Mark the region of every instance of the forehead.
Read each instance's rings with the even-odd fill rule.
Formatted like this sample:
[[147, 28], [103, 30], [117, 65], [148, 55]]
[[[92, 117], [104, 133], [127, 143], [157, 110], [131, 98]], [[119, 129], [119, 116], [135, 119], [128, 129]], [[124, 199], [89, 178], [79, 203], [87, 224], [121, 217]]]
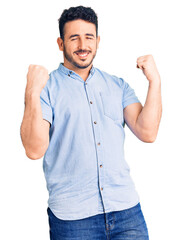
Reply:
[[91, 23], [90, 22], [79, 19], [77, 20], [75, 20], [67, 22], [64, 27], [64, 35], [68, 37], [73, 34], [76, 34], [83, 35], [87, 33], [91, 33], [95, 35], [93, 36], [96, 36], [96, 28], [95, 24]]

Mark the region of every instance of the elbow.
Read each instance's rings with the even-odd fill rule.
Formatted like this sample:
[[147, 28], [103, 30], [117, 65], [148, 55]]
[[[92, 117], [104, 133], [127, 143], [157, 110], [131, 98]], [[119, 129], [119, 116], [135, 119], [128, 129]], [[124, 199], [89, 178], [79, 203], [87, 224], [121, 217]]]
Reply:
[[46, 152], [49, 145], [49, 139], [47, 134], [47, 136], [30, 138], [29, 136], [25, 136], [27, 135], [23, 132], [22, 134], [22, 126], [21, 129], [20, 134], [23, 146], [25, 150], [25, 153], [28, 158], [32, 160], [37, 160], [43, 157], [45, 153]]
[[29, 159], [33, 160], [37, 160], [42, 158], [45, 154], [46, 151], [48, 147], [47, 145], [46, 147], [39, 149], [34, 150], [30, 149], [26, 149], [26, 155]]
[[43, 157], [45, 155], [43, 154], [35, 153], [26, 151], [26, 155], [29, 159], [33, 160], [37, 160]]
[[141, 136], [140, 137], [139, 139], [144, 142], [147, 143], [151, 143], [155, 142], [157, 135], [156, 133], [155, 135], [153, 131], [153, 133], [149, 132], [146, 133]]
[[155, 141], [157, 137], [159, 127], [159, 123], [157, 124], [150, 124], [150, 128], [149, 126], [145, 127], [141, 126], [143, 127], [139, 126], [137, 129], [137, 132], [138, 138], [142, 141], [147, 143], [151, 143], [155, 142]]
[[143, 142], [147, 143], [151, 143], [155, 142], [156, 138], [145, 138], [140, 140], [144, 141]]

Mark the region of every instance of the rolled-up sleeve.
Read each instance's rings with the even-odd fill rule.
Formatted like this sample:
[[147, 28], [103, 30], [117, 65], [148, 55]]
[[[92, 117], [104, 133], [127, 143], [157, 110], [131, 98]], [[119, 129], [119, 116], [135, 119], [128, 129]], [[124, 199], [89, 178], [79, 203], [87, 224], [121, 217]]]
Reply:
[[47, 92], [46, 88], [43, 88], [40, 95], [40, 100], [42, 112], [43, 119], [44, 119], [50, 122], [51, 125], [52, 123], [52, 109], [49, 98], [48, 94], [48, 90]]
[[130, 104], [138, 102], [140, 102], [138, 98], [135, 93], [134, 89], [131, 88], [130, 85], [121, 78], [120, 77], [121, 82], [121, 86], [123, 90], [123, 96], [122, 101], [123, 109]]

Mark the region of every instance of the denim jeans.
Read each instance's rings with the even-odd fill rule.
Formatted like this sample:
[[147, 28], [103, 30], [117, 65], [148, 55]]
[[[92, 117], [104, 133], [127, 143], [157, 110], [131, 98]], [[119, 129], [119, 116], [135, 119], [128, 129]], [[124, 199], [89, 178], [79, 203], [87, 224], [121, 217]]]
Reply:
[[79, 220], [62, 220], [58, 218], [54, 215], [48, 206], [47, 210], [49, 220], [50, 232], [49, 230], [50, 236], [50, 240], [147, 240], [149, 239], [147, 226], [141, 209], [140, 202], [137, 205], [131, 208], [125, 210], [119, 211], [115, 211], [107, 213], [100, 214]]

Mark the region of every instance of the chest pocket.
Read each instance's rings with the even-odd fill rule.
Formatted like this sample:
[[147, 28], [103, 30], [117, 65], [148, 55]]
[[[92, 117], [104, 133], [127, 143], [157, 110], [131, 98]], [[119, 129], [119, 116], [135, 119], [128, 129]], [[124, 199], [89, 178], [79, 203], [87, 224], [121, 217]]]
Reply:
[[121, 94], [117, 94], [102, 92], [100, 92], [101, 99], [103, 108], [104, 115], [115, 121], [119, 120], [122, 121], [123, 121], [123, 115], [122, 102], [122, 98]]

